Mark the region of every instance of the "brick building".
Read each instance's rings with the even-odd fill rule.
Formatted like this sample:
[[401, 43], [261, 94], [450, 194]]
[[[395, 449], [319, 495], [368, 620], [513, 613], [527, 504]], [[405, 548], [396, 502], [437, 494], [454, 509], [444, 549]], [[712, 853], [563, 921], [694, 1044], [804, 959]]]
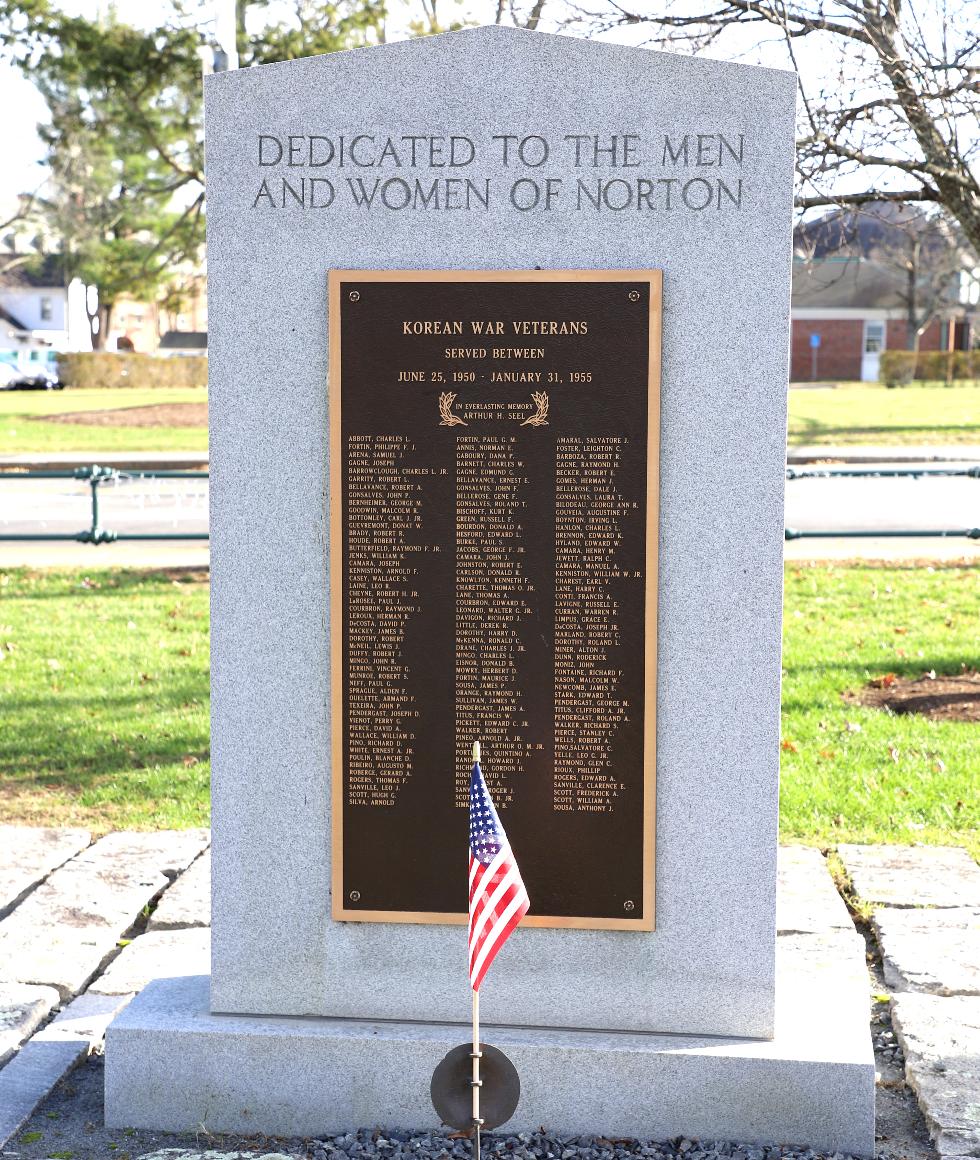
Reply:
[[[906, 256], [910, 233], [901, 208], [889, 203], [843, 214], [837, 212], [797, 230], [793, 275], [791, 361], [791, 381], [817, 381], [878, 380], [880, 353], [887, 349], [907, 349], [909, 277]], [[913, 266], [919, 319], [926, 322], [917, 342], [919, 351], [967, 349], [980, 344], [980, 281], [963, 254], [931, 239], [917, 251], [918, 267]]]

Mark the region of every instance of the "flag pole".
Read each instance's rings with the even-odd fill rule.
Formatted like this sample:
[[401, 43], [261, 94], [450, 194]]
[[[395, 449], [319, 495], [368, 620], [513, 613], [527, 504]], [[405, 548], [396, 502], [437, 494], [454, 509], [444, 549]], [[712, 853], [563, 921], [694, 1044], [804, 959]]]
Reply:
[[[480, 1047], [479, 1016], [479, 991], [472, 989], [472, 1075], [471, 1079], [472, 1097], [472, 1115], [474, 1134], [474, 1160], [480, 1160], [481, 1148], [480, 1132], [482, 1121], [480, 1114], [480, 1091], [482, 1084], [480, 1069], [481, 1052]], [[480, 743], [477, 739], [473, 745], [473, 763], [480, 764]]]

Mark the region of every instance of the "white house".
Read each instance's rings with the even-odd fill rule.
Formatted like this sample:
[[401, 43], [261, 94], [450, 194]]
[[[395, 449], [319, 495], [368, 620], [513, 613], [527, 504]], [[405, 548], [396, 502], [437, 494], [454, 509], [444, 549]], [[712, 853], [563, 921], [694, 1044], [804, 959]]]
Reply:
[[85, 308], [85, 286], [76, 278], [66, 287], [60, 279], [56, 259], [48, 257], [40, 265], [26, 264], [9, 269], [0, 276], [0, 352], [9, 362], [13, 353], [19, 365], [38, 361], [38, 355], [51, 352], [88, 350], [92, 347], [90, 329]]

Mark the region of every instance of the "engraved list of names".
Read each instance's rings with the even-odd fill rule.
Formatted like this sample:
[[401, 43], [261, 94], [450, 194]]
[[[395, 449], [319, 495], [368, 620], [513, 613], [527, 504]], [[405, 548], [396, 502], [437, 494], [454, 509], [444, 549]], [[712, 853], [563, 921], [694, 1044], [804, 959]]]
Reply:
[[330, 390], [334, 918], [364, 921], [464, 922], [468, 792], [472, 741], [482, 741], [484, 774], [528, 886], [532, 909], [524, 925], [653, 929], [660, 312], [660, 274], [656, 271], [547, 272], [337, 271], [330, 274]]

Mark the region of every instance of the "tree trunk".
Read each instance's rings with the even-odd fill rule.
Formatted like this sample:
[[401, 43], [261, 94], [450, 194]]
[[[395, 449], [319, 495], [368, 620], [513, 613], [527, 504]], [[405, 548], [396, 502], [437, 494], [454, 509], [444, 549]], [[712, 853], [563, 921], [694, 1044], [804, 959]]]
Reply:
[[246, 24], [247, 0], [236, 0], [236, 49], [242, 61], [246, 58], [249, 46]]
[[91, 333], [93, 351], [105, 351], [113, 309], [112, 303], [98, 305], [94, 314], [89, 311], [86, 294], [86, 307]]
[[91, 342], [93, 351], [98, 351], [103, 349], [104, 337], [104, 333], [101, 322], [101, 311], [97, 307], [94, 313], [89, 309], [88, 300], [88, 289], [86, 286], [86, 313], [90, 329]]
[[[920, 330], [917, 305], [917, 287], [918, 263], [913, 256], [907, 263], [906, 274], [907, 283], [906, 298], [906, 349], [911, 352], [918, 352]], [[917, 245], [913, 243], [916, 249]]]
[[106, 345], [108, 341], [111, 321], [113, 310], [113, 303], [109, 302], [101, 306], [100, 337], [101, 335], [101, 349], [106, 349]]

